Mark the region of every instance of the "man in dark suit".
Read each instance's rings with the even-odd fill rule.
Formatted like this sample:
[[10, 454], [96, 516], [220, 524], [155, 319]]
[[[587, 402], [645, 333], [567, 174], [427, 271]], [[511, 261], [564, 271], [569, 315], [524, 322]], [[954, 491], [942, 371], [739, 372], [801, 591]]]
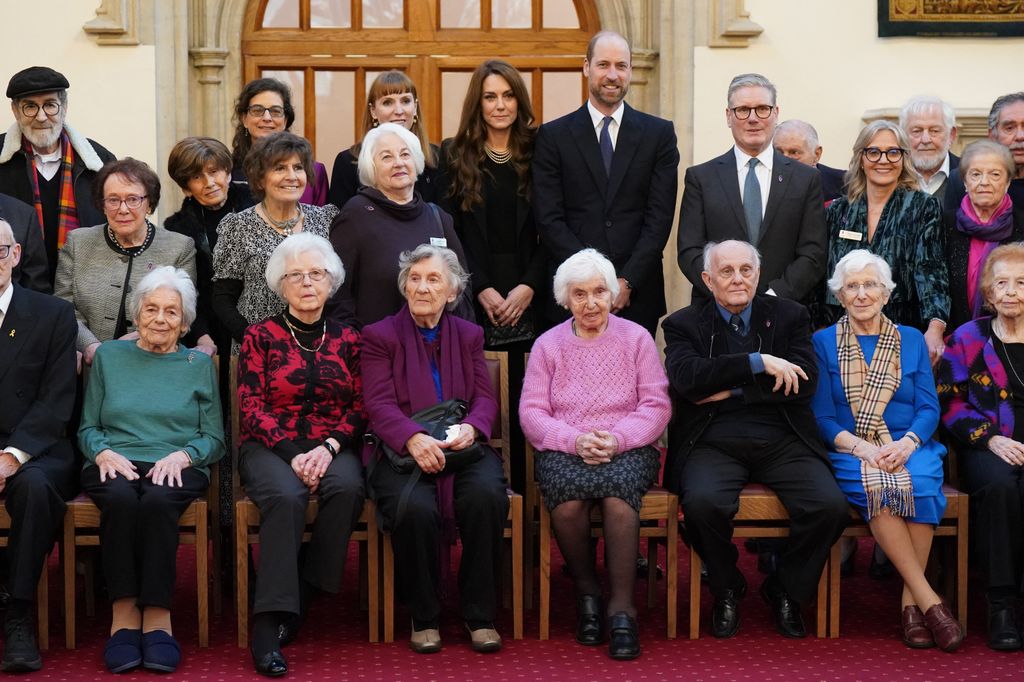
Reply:
[[795, 118], [781, 123], [775, 129], [772, 144], [776, 153], [817, 169], [821, 178], [823, 198], [827, 204], [842, 194], [844, 182], [844, 174], [842, 170], [829, 167], [819, 163], [823, 150], [816, 129], [809, 123]]
[[737, 511], [739, 492], [748, 481], [771, 486], [789, 512], [791, 536], [775, 572], [764, 581], [760, 593], [772, 606], [778, 630], [787, 637], [803, 637], [806, 633], [799, 607], [812, 599], [831, 546], [845, 527], [849, 505], [834, 480], [810, 405], [816, 387], [817, 373], [808, 313], [802, 305], [781, 297], [755, 296], [760, 272], [759, 254], [748, 242], [728, 241], [705, 248], [701, 278], [712, 296], [670, 315], [663, 323], [666, 346], [666, 367], [675, 404], [663, 485], [681, 496], [688, 541], [705, 562], [715, 602], [712, 617], [715, 637], [732, 637], [740, 627], [739, 602], [746, 592], [746, 581], [736, 565], [738, 553], [732, 541], [732, 518]]
[[[631, 74], [631, 53], [625, 38], [613, 32], [600, 32], [591, 39], [582, 70], [589, 80], [589, 98], [583, 108], [540, 127], [536, 140], [532, 166], [534, 207], [538, 232], [551, 254], [550, 276], [561, 262], [584, 248], [593, 247], [608, 257], [616, 267], [621, 292], [612, 305], [612, 312], [640, 324], [655, 334], [658, 319], [666, 312], [662, 255], [670, 233], [677, 188], [678, 148], [672, 123], [635, 110], [623, 101], [628, 91]], [[568, 316], [550, 301], [548, 311], [555, 321]]]
[[5, 672], [39, 670], [42, 661], [35, 640], [31, 615], [36, 587], [64, 515], [66, 501], [73, 493], [76, 474], [72, 447], [63, 434], [74, 403], [76, 370], [75, 345], [77, 326], [72, 306], [65, 301], [21, 287], [11, 279], [21, 255], [21, 246], [15, 242], [9, 223], [0, 219], [0, 397], [0, 490], [12, 522], [7, 553], [10, 600], [4, 620], [5, 645], [0, 667]]
[[[988, 116], [989, 138], [1008, 148], [1013, 155], [1016, 168], [1015, 176], [1011, 180], [1008, 193], [1015, 207], [1024, 207], [1024, 91], [999, 96], [993, 103]], [[964, 182], [960, 175], [958, 168], [950, 174], [949, 188], [944, 201], [944, 210], [955, 212], [960, 206], [966, 192]]]
[[912, 166], [921, 175], [921, 189], [936, 197], [942, 202], [948, 187], [951, 172], [959, 167], [959, 158], [950, 151], [957, 138], [958, 131], [952, 106], [940, 98], [932, 96], [917, 96], [910, 99], [901, 109], [899, 115], [899, 125], [907, 134], [910, 140], [910, 153]]
[[13, 231], [15, 241], [21, 246], [21, 261], [14, 269], [12, 279], [23, 287], [44, 293], [52, 293], [52, 284], [49, 278], [49, 268], [40, 225], [35, 211], [28, 205], [10, 196], [0, 193], [0, 218], [6, 221]]
[[760, 74], [742, 74], [733, 79], [728, 89], [726, 119], [735, 140], [735, 146], [724, 155], [686, 170], [677, 239], [679, 267], [693, 286], [693, 301], [706, 299], [710, 294], [701, 277], [703, 247], [710, 241], [741, 240], [757, 245], [762, 255], [762, 276], [758, 291], [795, 300], [803, 300], [823, 279], [826, 260], [826, 236], [820, 175], [813, 169], [773, 151], [771, 144], [779, 113], [775, 86]]

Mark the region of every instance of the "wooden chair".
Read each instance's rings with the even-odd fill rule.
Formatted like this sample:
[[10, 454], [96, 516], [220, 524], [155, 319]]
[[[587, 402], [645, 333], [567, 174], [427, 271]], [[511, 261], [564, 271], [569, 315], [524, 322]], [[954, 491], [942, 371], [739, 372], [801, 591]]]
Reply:
[[[523, 638], [523, 497], [508, 488], [509, 510], [503, 537], [511, 541], [511, 559], [513, 634], [515, 640]], [[509, 465], [510, 449], [508, 358], [506, 352], [485, 351], [485, 357], [498, 404], [498, 422], [489, 444], [502, 455], [505, 477], [509, 480]], [[383, 542], [384, 642], [394, 642], [394, 556], [390, 537], [386, 537]]]
[[[935, 537], [955, 537], [955, 569], [953, 573], [953, 588], [957, 617], [965, 634], [967, 630], [968, 547], [968, 495], [948, 485], [943, 485], [943, 492], [947, 500], [947, 505], [939, 526], [935, 528]], [[841, 543], [837, 542], [832, 546], [829, 564], [829, 638], [839, 638], [840, 606], [840, 582]], [[867, 537], [871, 535], [870, 528], [857, 512], [852, 510], [850, 523], [844, 532], [843, 537]]]
[[[667, 639], [675, 639], [677, 632], [678, 547], [678, 523], [679, 505], [678, 496], [658, 486], [654, 486], [644, 495], [640, 512], [640, 537], [648, 539], [648, 608], [655, 606], [657, 579], [657, 549], [660, 539], [666, 544], [666, 565]], [[539, 589], [539, 639], [546, 640], [549, 636], [550, 602], [551, 543], [552, 533], [550, 515], [537, 488], [531, 495], [539, 508], [539, 558], [540, 566]], [[600, 538], [603, 534], [600, 510], [596, 506], [591, 516], [592, 536]], [[533, 485], [534, 455], [533, 449], [528, 442], [526, 448], [528, 485]], [[646, 520], [654, 524], [644, 524]]]
[[[48, 566], [45, 562], [43, 568], [37, 588], [37, 636], [39, 649], [45, 652], [49, 647], [49, 617], [48, 590]], [[0, 503], [0, 547], [7, 547], [10, 539], [11, 519], [4, 505]]]
[[[196, 499], [188, 506], [179, 519], [179, 543], [195, 545], [199, 647], [206, 648], [209, 642], [210, 583], [211, 579], [209, 562], [210, 520], [209, 509], [218, 510], [219, 480], [219, 468], [215, 463], [210, 469], [210, 481], [205, 498]], [[68, 650], [76, 647], [76, 609], [75, 592], [76, 550], [78, 546], [99, 546], [100, 509], [83, 493], [68, 503], [63, 526], [65, 625], [65, 643]], [[214, 569], [214, 600], [219, 601], [219, 550], [216, 540], [213, 547]], [[219, 520], [214, 520], [212, 534], [217, 541], [220, 537]], [[83, 388], [88, 380], [88, 369], [83, 367]], [[215, 368], [219, 369], [219, 357], [214, 357]], [[86, 584], [87, 593], [92, 590], [92, 584]], [[215, 608], [220, 611], [218, 603]]]
[[[237, 356], [231, 356], [230, 379], [231, 405], [230, 409], [233, 473], [232, 484], [235, 514], [235, 587], [238, 647], [248, 646], [249, 594], [249, 549], [251, 545], [258, 544], [260, 519], [258, 506], [243, 493], [238, 472], [238, 456], [240, 429], [237, 383]], [[376, 508], [372, 501], [366, 500], [358, 522], [350, 537], [354, 541], [365, 543], [367, 590], [369, 618], [369, 642], [374, 643], [379, 642], [379, 600], [378, 573], [379, 553], [378, 544], [379, 533], [376, 521]], [[305, 517], [306, 529], [303, 535], [303, 542], [309, 542], [313, 525], [318, 511], [318, 498], [312, 497], [308, 503]]]
[[[746, 538], [789, 537], [789, 519], [787, 511], [775, 493], [765, 486], [757, 484], [747, 484], [740, 494], [738, 511], [734, 519], [734, 537]], [[691, 545], [690, 555], [690, 639], [698, 639], [700, 632], [701, 590], [701, 559]], [[816, 634], [820, 639], [827, 636], [827, 616], [829, 603], [828, 599], [827, 584], [830, 566], [826, 564], [819, 581], [817, 594], [816, 617]]]

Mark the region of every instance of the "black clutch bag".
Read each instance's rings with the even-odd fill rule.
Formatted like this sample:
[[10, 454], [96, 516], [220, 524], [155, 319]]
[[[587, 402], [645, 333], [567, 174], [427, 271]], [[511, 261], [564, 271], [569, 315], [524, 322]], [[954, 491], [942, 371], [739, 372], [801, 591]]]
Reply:
[[[410, 418], [422, 426], [432, 438], [442, 441], [447, 440], [447, 429], [462, 422], [468, 412], [468, 404], [460, 399], [451, 399], [415, 413]], [[409, 473], [419, 469], [412, 455], [398, 453], [373, 434], [367, 434], [366, 438], [376, 445], [379, 456], [386, 459], [391, 467], [398, 473]], [[479, 460], [483, 453], [483, 446], [479, 443], [475, 443], [469, 447], [461, 450], [444, 450], [446, 471], [455, 471], [468, 464]]]
[[535, 336], [532, 306], [528, 307], [515, 325], [505, 326], [493, 326], [486, 317], [484, 322], [485, 346], [491, 347], [511, 344], [523, 341], [533, 340]]

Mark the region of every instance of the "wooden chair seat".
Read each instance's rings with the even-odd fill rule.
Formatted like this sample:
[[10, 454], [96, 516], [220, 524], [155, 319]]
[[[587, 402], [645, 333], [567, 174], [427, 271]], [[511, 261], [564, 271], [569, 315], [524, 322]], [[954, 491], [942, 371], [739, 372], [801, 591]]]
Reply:
[[[740, 493], [738, 511], [734, 518], [734, 537], [748, 538], [789, 537], [789, 518], [786, 509], [775, 493], [769, 487], [759, 484], [747, 484]], [[698, 639], [700, 634], [701, 588], [701, 559], [691, 545], [690, 553], [690, 639]], [[819, 638], [826, 638], [827, 632], [829, 567], [827, 563], [818, 584], [816, 611], [816, 633]]]
[[[965, 634], [967, 630], [968, 546], [968, 495], [949, 485], [943, 485], [942, 489], [947, 501], [947, 505], [940, 523], [935, 529], [935, 537], [955, 537], [955, 568], [951, 577], [954, 584], [946, 591], [953, 594], [957, 617]], [[841, 543], [836, 542], [831, 549], [829, 577], [829, 638], [838, 638], [840, 623], [840, 585]], [[851, 508], [849, 524], [841, 537], [871, 537], [870, 528], [858, 512]]]
[[[49, 622], [48, 585], [48, 566], [44, 563], [37, 588], [37, 639], [40, 650], [45, 651], [49, 649]], [[4, 505], [0, 503], [0, 547], [7, 547], [10, 539], [11, 518]]]

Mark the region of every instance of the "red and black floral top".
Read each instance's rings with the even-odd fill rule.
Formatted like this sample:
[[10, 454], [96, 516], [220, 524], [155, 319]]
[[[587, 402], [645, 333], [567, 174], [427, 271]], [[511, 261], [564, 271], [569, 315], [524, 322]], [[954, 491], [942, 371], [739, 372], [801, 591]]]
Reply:
[[[257, 441], [287, 460], [330, 437], [336, 438], [343, 450], [356, 448], [367, 421], [363, 401], [359, 354], [359, 332], [336, 321], [328, 319], [324, 330], [322, 321], [308, 326], [289, 316], [289, 321], [299, 334], [298, 341], [287, 325], [283, 313], [251, 326], [246, 331], [240, 352], [238, 385], [242, 442]], [[322, 329], [324, 339], [318, 346]]]

